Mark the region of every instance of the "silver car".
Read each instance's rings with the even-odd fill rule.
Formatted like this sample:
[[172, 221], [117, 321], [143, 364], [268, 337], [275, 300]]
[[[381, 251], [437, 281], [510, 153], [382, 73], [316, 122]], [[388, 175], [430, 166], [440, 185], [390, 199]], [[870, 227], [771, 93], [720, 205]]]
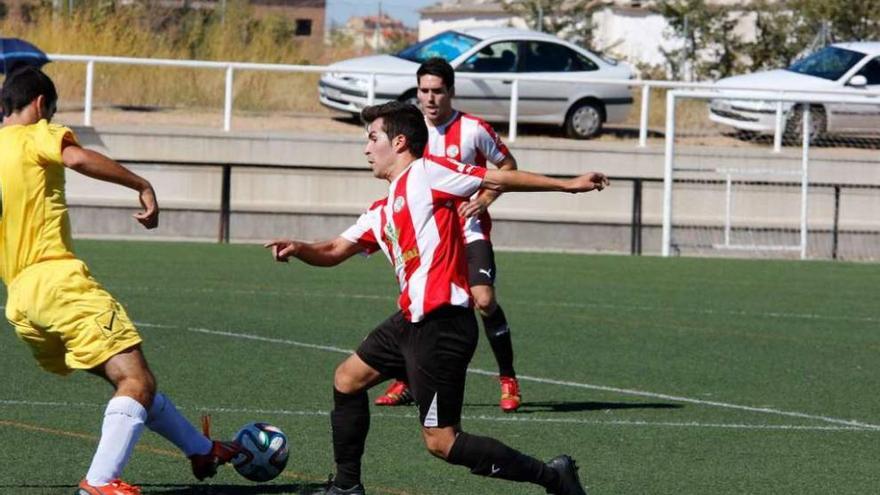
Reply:
[[[520, 80], [518, 91], [518, 121], [525, 123], [554, 124], [563, 126], [568, 136], [583, 139], [599, 134], [605, 122], [616, 123], [626, 119], [633, 103], [630, 88], [625, 85], [599, 84], [564, 81], [579, 77], [619, 80], [632, 79], [632, 69], [627, 65], [596, 54], [548, 34], [511, 28], [480, 28], [455, 31], [447, 31], [410, 46], [395, 54], [362, 57], [345, 60], [331, 65], [332, 70], [322, 75], [319, 84], [320, 102], [327, 107], [356, 114], [367, 104], [369, 76], [345, 71], [358, 70], [405, 72], [410, 75], [376, 75], [375, 103], [396, 100], [416, 102], [416, 72], [420, 64], [429, 58], [439, 56], [449, 61], [458, 74], [470, 73], [501, 76], [511, 74], [529, 75], [548, 79], [544, 81]], [[493, 122], [506, 122], [510, 115], [511, 80], [497, 79], [475, 79], [459, 77], [456, 81], [455, 107]]]
[[[833, 44], [796, 62], [788, 68], [760, 72], [721, 79], [716, 84], [729, 88], [742, 88], [742, 90], [726, 89], [718, 91], [727, 97], [711, 100], [708, 114], [712, 121], [746, 131], [769, 134], [776, 130], [776, 104], [772, 98], [784, 89], [789, 95], [808, 94], [812, 90], [850, 90], [863, 92], [867, 96], [880, 97], [880, 42], [851, 42]], [[870, 105], [841, 102], [810, 105], [811, 135], [836, 134], [875, 134], [880, 126], [880, 105]], [[803, 107], [786, 101], [783, 105], [783, 130], [788, 139], [801, 140]], [[737, 95], [750, 96], [766, 96], [768, 100], [737, 99]]]

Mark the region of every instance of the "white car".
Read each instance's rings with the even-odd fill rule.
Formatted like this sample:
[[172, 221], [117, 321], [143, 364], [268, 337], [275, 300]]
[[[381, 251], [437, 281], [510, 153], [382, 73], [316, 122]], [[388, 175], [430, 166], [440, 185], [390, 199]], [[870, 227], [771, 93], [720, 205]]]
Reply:
[[[719, 80], [717, 85], [726, 87], [785, 90], [789, 95], [794, 91], [805, 91], [845, 89], [863, 91], [867, 95], [880, 96], [880, 42], [852, 42], [833, 44], [796, 62], [788, 68], [731, 77]], [[769, 96], [767, 101], [736, 99], [737, 94], [760, 95], [764, 93], [718, 89], [722, 94], [727, 93], [731, 98], [711, 100], [708, 117], [713, 121], [742, 130], [768, 134], [774, 133], [776, 125], [776, 104]], [[838, 133], [876, 133], [880, 125], [880, 97], [876, 105], [842, 103], [810, 104], [811, 136]], [[797, 138], [801, 135], [803, 110], [799, 104], [783, 103], [783, 130], [788, 138]]]
[[[320, 102], [327, 107], [356, 114], [367, 104], [368, 74], [346, 73], [346, 70], [372, 70], [403, 71], [409, 75], [376, 75], [375, 103], [397, 100], [416, 102], [416, 72], [420, 64], [429, 58], [439, 56], [449, 61], [458, 74], [469, 73], [492, 75], [525, 74], [549, 79], [545, 81], [520, 81], [518, 91], [518, 122], [564, 125], [567, 135], [576, 138], [587, 138], [597, 135], [605, 122], [620, 122], [626, 119], [633, 102], [630, 88], [625, 85], [590, 84], [564, 81], [576, 77], [623, 80], [631, 79], [632, 71], [629, 66], [596, 54], [548, 34], [511, 28], [480, 28], [455, 31], [447, 31], [408, 47], [396, 54], [361, 57], [342, 61], [331, 65], [332, 70], [322, 75], [319, 84]], [[507, 122], [510, 112], [511, 81], [498, 79], [483, 80], [457, 77], [454, 104], [456, 108], [493, 122]]]

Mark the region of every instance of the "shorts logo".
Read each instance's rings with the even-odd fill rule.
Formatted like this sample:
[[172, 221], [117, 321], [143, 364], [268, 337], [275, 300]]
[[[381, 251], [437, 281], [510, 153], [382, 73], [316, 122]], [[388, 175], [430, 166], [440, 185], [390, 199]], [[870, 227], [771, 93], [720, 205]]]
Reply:
[[109, 310], [97, 316], [95, 320], [104, 335], [108, 337], [115, 331], [118, 330], [118, 322], [116, 310]]
[[458, 146], [454, 144], [450, 145], [446, 148], [446, 155], [449, 157], [455, 157], [459, 155], [459, 151], [460, 151]]
[[486, 276], [487, 277], [491, 279], [492, 277], [491, 273], [491, 269], [478, 269], [479, 273], [485, 274]]
[[404, 208], [405, 204], [405, 199], [401, 196], [397, 196], [394, 201], [393, 204], [393, 212], [398, 213]]

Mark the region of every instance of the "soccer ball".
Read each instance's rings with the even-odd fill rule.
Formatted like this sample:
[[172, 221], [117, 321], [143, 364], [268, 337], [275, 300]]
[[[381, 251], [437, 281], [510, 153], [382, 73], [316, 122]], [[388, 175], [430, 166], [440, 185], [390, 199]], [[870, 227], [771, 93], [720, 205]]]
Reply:
[[279, 428], [265, 423], [256, 422], [245, 425], [235, 436], [234, 440], [243, 447], [243, 452], [232, 460], [235, 470], [244, 477], [252, 481], [265, 482], [274, 479], [283, 471], [287, 463], [289, 454], [287, 437]]

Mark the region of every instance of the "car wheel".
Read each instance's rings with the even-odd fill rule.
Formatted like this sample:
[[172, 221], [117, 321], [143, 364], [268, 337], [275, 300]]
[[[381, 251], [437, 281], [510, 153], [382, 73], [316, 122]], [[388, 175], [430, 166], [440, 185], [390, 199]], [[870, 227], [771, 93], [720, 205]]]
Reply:
[[588, 139], [598, 135], [601, 131], [604, 118], [604, 113], [599, 103], [591, 101], [583, 101], [576, 104], [570, 109], [565, 122], [565, 132], [568, 137], [576, 139]]
[[405, 103], [411, 104], [419, 108], [419, 103], [416, 92], [416, 89], [412, 89], [399, 96], [398, 101]]
[[[785, 142], [794, 145], [798, 145], [802, 143], [803, 139], [803, 115], [804, 107], [798, 104], [792, 111], [785, 125], [784, 138]], [[821, 136], [827, 131], [827, 117], [824, 107], [818, 106], [810, 106], [810, 140], [812, 141]]]

